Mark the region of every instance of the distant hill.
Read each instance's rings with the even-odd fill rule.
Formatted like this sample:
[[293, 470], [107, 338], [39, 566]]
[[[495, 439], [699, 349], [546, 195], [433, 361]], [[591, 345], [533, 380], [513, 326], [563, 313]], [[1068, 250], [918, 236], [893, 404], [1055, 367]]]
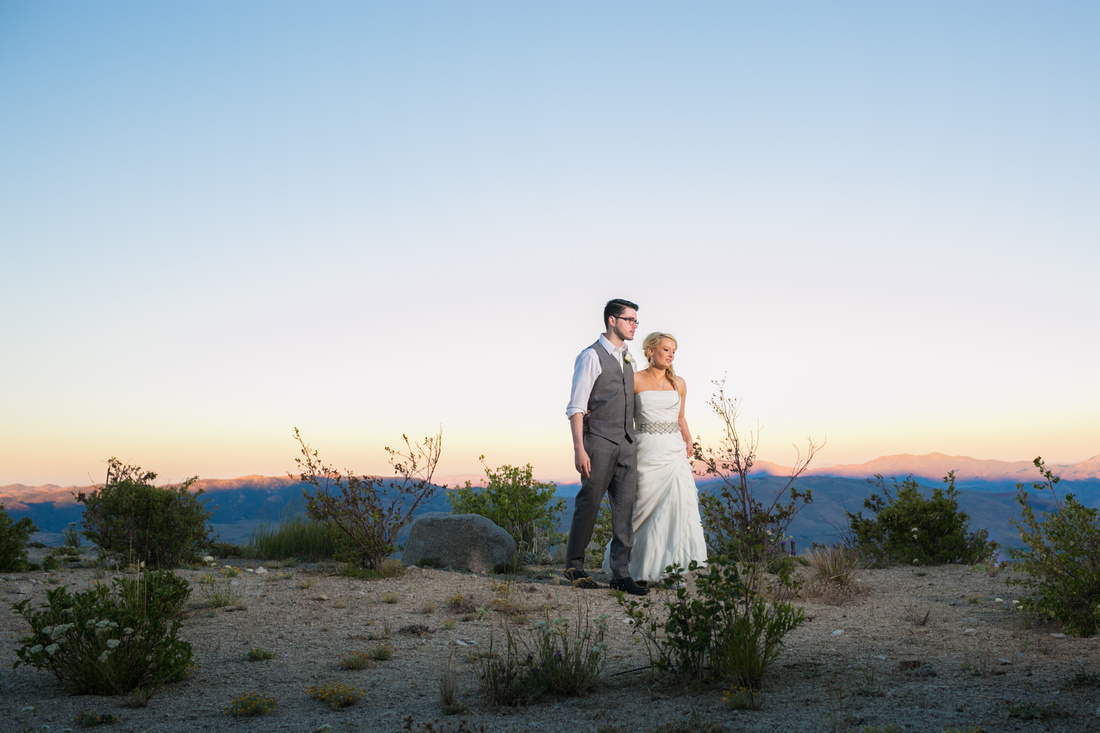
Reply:
[[[1009, 519], [1019, 515], [1015, 487], [1018, 482], [1029, 485], [1040, 477], [1030, 461], [1006, 462], [932, 453], [924, 456], [904, 455], [882, 457], [863, 464], [814, 468], [798, 479], [800, 488], [813, 490], [814, 502], [800, 513], [790, 528], [799, 548], [832, 542], [847, 525], [845, 511], [858, 512], [871, 489], [866, 480], [876, 474], [900, 479], [912, 475], [929, 493], [951, 469], [955, 471], [961, 509], [970, 515], [972, 529], [985, 528], [1004, 546], [1019, 545], [1018, 535], [1009, 524]], [[207, 479], [196, 482], [213, 513], [212, 523], [221, 540], [238, 543], [247, 542], [260, 518], [275, 522], [283, 511], [301, 511], [304, 484], [289, 477], [244, 476], [232, 479]], [[26, 486], [17, 484], [0, 487], [0, 501], [12, 517], [30, 516], [41, 531], [34, 539], [53, 545], [61, 544], [63, 531], [71, 522], [79, 522], [84, 508], [75, 501], [75, 493], [92, 491], [94, 487]], [[1085, 505], [1100, 508], [1100, 455], [1079, 463], [1048, 466], [1063, 479], [1058, 485], [1059, 494], [1074, 493]], [[760, 461], [752, 478], [756, 490], [769, 495], [783, 486], [791, 469]], [[451, 511], [445, 492], [441, 492], [420, 511]], [[580, 487], [576, 483], [558, 484], [558, 495], [570, 500]], [[1031, 494], [1037, 508], [1048, 511], [1053, 507], [1049, 496]], [[714, 491], [719, 483], [714, 479], [698, 479], [700, 491]], [[567, 500], [568, 511], [562, 525], [567, 529], [573, 502]]]

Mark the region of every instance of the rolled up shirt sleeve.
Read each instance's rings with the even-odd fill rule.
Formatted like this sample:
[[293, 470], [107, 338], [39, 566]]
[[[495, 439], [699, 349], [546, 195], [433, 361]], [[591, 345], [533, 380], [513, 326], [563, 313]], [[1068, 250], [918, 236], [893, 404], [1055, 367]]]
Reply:
[[602, 372], [599, 357], [591, 347], [581, 352], [576, 359], [572, 383], [571, 396], [567, 408], [567, 418], [579, 413], [587, 413], [590, 394], [597, 378]]

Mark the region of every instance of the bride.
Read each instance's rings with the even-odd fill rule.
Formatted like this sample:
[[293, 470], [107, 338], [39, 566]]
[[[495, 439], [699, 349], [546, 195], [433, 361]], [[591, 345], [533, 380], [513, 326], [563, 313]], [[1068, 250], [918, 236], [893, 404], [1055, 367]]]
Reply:
[[[664, 577], [666, 567], [675, 563], [686, 569], [693, 559], [704, 564], [707, 558], [705, 539], [699, 511], [697, 491], [691, 468], [692, 443], [684, 412], [686, 384], [684, 379], [675, 375], [672, 365], [678, 342], [669, 333], [650, 333], [643, 342], [643, 352], [650, 365], [634, 375], [638, 485], [632, 517], [634, 540], [629, 567], [630, 578], [651, 583]], [[606, 553], [604, 572], [609, 571]]]

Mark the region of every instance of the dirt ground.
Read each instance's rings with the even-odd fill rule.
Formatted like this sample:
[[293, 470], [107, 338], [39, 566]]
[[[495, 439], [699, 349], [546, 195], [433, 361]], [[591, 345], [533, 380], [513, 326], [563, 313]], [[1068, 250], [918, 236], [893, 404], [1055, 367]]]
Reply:
[[[645, 649], [634, 636], [620, 604], [607, 590], [576, 590], [560, 580], [560, 568], [533, 567], [512, 579], [430, 569], [411, 568], [403, 577], [369, 581], [339, 576], [332, 567], [306, 565], [281, 566], [234, 560], [243, 571], [230, 587], [241, 600], [233, 607], [212, 610], [197, 586], [206, 569], [179, 570], [196, 587], [185, 607], [182, 637], [193, 645], [197, 668], [187, 681], [163, 687], [144, 707], [130, 707], [130, 697], [70, 696], [50, 674], [6, 663], [0, 672], [0, 730], [21, 730], [27, 714], [31, 730], [76, 728], [75, 715], [88, 710], [119, 716], [107, 731], [401, 731], [411, 715], [413, 731], [655, 731], [668, 724], [688, 725], [690, 718], [730, 731], [839, 731], [893, 725], [907, 731], [1100, 731], [1100, 687], [1079, 683], [1100, 674], [1100, 640], [1062, 636], [1056, 628], [1024, 628], [1012, 602], [1022, 591], [1005, 585], [1005, 572], [992, 575], [963, 566], [863, 570], [857, 595], [842, 601], [821, 597], [800, 599], [809, 621], [787, 636], [785, 648], [767, 675], [758, 711], [732, 711], [721, 701], [721, 688], [694, 690], [651, 675]], [[609, 615], [608, 660], [600, 685], [586, 698], [555, 700], [513, 709], [490, 709], [479, 690], [480, 657], [502, 629], [498, 608], [525, 611], [531, 622], [546, 616], [577, 618], [578, 611]], [[30, 596], [37, 605], [56, 584], [87, 588], [103, 571], [67, 569], [0, 575], [0, 601], [9, 606]], [[367, 695], [354, 707], [334, 710], [306, 695], [305, 688], [339, 682], [362, 689]], [[230, 718], [222, 711], [233, 699], [252, 690], [276, 697], [278, 711], [258, 718]], [[341, 655], [377, 646], [388, 633], [393, 658], [357, 672], [340, 669]], [[449, 665], [454, 671], [465, 713], [446, 717], [441, 710], [439, 680]], [[0, 641], [14, 662], [14, 650], [30, 627], [15, 613], [0, 614]], [[249, 661], [246, 652], [256, 646], [275, 654], [269, 661]]]

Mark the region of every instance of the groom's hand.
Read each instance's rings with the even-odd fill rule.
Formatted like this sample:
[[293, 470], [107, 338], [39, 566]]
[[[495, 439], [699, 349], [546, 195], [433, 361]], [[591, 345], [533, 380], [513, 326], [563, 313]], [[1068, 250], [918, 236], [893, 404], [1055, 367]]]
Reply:
[[589, 478], [591, 470], [591, 463], [589, 457], [583, 448], [575, 453], [575, 467], [583, 479]]

